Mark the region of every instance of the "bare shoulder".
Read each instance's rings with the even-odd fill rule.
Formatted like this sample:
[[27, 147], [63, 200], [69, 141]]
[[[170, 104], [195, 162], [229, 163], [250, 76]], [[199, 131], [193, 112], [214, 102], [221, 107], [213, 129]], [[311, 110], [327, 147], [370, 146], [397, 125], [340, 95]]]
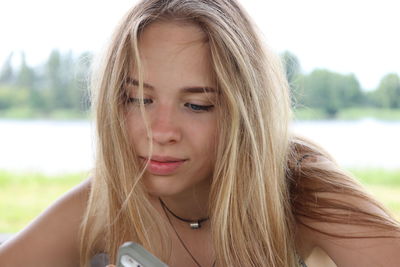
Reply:
[[[374, 225], [365, 226], [355, 223], [336, 223], [303, 219], [304, 225], [299, 223], [297, 234], [298, 246], [302, 246], [305, 254], [308, 257], [312, 250], [316, 248], [320, 248], [334, 261], [337, 266], [344, 267], [360, 266], [371, 267], [381, 266], [390, 267], [400, 266], [400, 227], [396, 230], [388, 230]], [[363, 208], [363, 210], [371, 214], [379, 214], [383, 215], [381, 210], [377, 209], [374, 205], [370, 204], [366, 201], [351, 197], [341, 195], [336, 197], [340, 197], [341, 203], [347, 203], [351, 206], [358, 206]], [[330, 235], [323, 234], [328, 232]], [[328, 196], [335, 198], [335, 196]]]
[[90, 180], [88, 179], [83, 182], [72, 189], [62, 196], [24, 229], [13, 238], [0, 246], [0, 266], [78, 266], [79, 258], [79, 231], [80, 225], [85, 209], [90, 189]]

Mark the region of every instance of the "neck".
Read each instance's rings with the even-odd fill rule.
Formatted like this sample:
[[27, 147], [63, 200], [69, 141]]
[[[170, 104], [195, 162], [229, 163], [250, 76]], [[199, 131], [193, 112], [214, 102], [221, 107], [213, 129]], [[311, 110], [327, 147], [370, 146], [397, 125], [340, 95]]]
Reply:
[[[182, 218], [195, 221], [201, 219], [209, 217], [208, 203], [209, 193], [209, 185], [205, 186], [197, 187], [175, 195], [171, 196], [160, 196], [160, 198], [168, 208], [171, 211], [176, 215]], [[181, 221], [180, 223], [187, 225], [187, 223]], [[175, 217], [173, 220], [177, 220]]]
[[208, 193], [205, 197], [200, 194], [193, 193], [188, 196], [172, 196], [174, 197], [169, 196], [161, 197], [162, 200], [168, 208], [170, 210], [176, 215], [183, 218], [194, 221], [200, 219], [209, 217], [208, 204]]

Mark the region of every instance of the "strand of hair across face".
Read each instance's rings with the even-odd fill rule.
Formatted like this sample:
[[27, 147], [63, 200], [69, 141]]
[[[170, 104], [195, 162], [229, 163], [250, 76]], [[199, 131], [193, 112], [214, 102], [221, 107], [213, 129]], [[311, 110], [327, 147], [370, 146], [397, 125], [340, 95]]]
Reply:
[[[159, 198], [160, 203], [167, 218], [169, 223], [174, 231], [178, 239], [184, 248], [188, 253], [192, 259], [196, 264], [198, 267], [202, 267], [198, 261], [195, 258], [187, 247], [183, 241], [172, 223], [172, 222], [168, 215], [167, 210], [173, 214], [167, 207], [163, 201]], [[215, 267], [216, 260], [215, 262], [215, 259], [211, 267]]]

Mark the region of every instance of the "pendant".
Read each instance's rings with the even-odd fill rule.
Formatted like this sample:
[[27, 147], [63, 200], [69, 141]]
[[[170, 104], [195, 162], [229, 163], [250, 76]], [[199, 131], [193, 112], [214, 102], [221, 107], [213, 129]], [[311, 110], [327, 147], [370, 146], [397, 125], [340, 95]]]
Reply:
[[192, 222], [194, 223], [190, 223], [191, 230], [192, 229], [199, 229], [201, 226], [199, 222]]

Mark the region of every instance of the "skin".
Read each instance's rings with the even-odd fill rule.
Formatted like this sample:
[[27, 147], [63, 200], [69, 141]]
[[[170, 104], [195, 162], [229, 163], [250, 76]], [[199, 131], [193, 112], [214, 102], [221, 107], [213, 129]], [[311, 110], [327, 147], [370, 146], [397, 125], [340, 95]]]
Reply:
[[[167, 176], [155, 175], [146, 171], [145, 182], [146, 186], [152, 196], [152, 202], [162, 215], [164, 213], [157, 199], [162, 198], [171, 210], [183, 217], [194, 218], [202, 217], [207, 215], [206, 203], [213, 167], [217, 115], [217, 106], [212, 111], [196, 113], [187, 104], [209, 105], [215, 95], [207, 93], [185, 94], [183, 88], [190, 86], [214, 87], [208, 59], [208, 46], [201, 41], [204, 37], [200, 30], [193, 25], [168, 23], [155, 23], [146, 28], [140, 41], [140, 46], [144, 62], [145, 82], [154, 89], [145, 89], [145, 97], [154, 101], [145, 107], [145, 114], [153, 133], [154, 153], [188, 159], [175, 173]], [[14, 238], [0, 247], [0, 266], [78, 266], [79, 259], [78, 240], [78, 231], [90, 189], [90, 180], [86, 180], [63, 196]], [[386, 239], [369, 238], [361, 239], [351, 239], [329, 238], [299, 224], [296, 238], [297, 250], [302, 258], [307, 258], [314, 248], [318, 247], [325, 251], [339, 267], [352, 267], [357, 266], [374, 267], [378, 266], [393, 267], [400, 266], [400, 234], [380, 232], [384, 234], [391, 234], [394, 238]], [[204, 266], [211, 266], [214, 258], [209, 225], [206, 222], [200, 230], [190, 230], [187, 225], [171, 217], [172, 223], [195, 258]], [[133, 103], [127, 115], [129, 135], [133, 146], [139, 156], [148, 156], [147, 146], [149, 141], [138, 109]], [[174, 267], [195, 266], [170, 227], [173, 255], [169, 264]], [[369, 228], [313, 222], [308, 223], [318, 229], [340, 234], [379, 230]], [[365, 206], [370, 212], [379, 212], [367, 203], [337, 195], [341, 201]], [[130, 98], [136, 97], [136, 85], [129, 85]]]
[[[217, 128], [217, 111], [212, 102], [217, 96], [216, 92], [205, 92], [200, 88], [215, 88], [210, 67], [209, 50], [204, 34], [195, 25], [172, 25], [168, 27], [160, 23], [152, 23], [141, 36], [139, 44], [144, 72], [144, 81], [146, 85], [144, 89], [145, 109], [146, 119], [149, 123], [152, 134], [152, 140], [147, 137], [145, 125], [138, 104], [134, 102], [130, 103], [127, 118], [129, 135], [136, 152], [139, 156], [148, 158], [152, 155], [148, 149], [150, 140], [153, 144], [153, 156], [168, 156], [186, 160], [174, 173], [166, 175], [159, 175], [146, 171], [144, 181], [147, 189], [153, 197], [161, 197], [168, 207], [177, 212], [183, 217], [190, 218], [206, 217], [208, 213], [206, 209], [207, 205], [208, 192], [214, 166]], [[133, 100], [138, 99], [138, 85], [131, 83], [128, 87], [129, 95]], [[187, 88], [199, 88], [198, 92], [191, 92]], [[137, 75], [133, 72], [131, 76], [137, 81]]]
[[[213, 101], [217, 96], [216, 92], [205, 92], [201, 89], [197, 92], [188, 92], [188, 88], [215, 88], [210, 67], [208, 44], [204, 42], [205, 36], [196, 26], [175, 24], [153, 23], [143, 32], [139, 43], [144, 71], [144, 81], [147, 85], [144, 89], [145, 109], [146, 118], [152, 131], [153, 155], [170, 156], [186, 160], [174, 173], [166, 175], [156, 175], [146, 170], [144, 181], [147, 189], [153, 197], [153, 205], [163, 214], [162, 210], [157, 197], [161, 197], [168, 207], [181, 217], [194, 219], [207, 217], [208, 194], [214, 166], [217, 129], [217, 107], [207, 108], [213, 105]], [[171, 217], [174, 226], [195, 258], [204, 266], [211, 266], [213, 261], [212, 246], [209, 224], [205, 222], [199, 231], [193, 231], [184, 223]], [[137, 104], [133, 102], [129, 107], [127, 118], [129, 136], [137, 154], [145, 157], [149, 156], [148, 146], [150, 141], [147, 136], [144, 122]], [[192, 266], [193, 262], [178, 240], [171, 227], [173, 253], [170, 265], [177, 266]], [[135, 100], [138, 96], [138, 86], [130, 84], [129, 89], [129, 96]], [[137, 76], [133, 71], [132, 76], [135, 80]]]
[[27, 266], [42, 266], [40, 267], [55, 266], [66, 267], [79, 266], [78, 235], [79, 225], [81, 221], [90, 187], [89, 179], [71, 190], [63, 196], [24, 229], [13, 238], [0, 246], [0, 266], [8, 267]]

